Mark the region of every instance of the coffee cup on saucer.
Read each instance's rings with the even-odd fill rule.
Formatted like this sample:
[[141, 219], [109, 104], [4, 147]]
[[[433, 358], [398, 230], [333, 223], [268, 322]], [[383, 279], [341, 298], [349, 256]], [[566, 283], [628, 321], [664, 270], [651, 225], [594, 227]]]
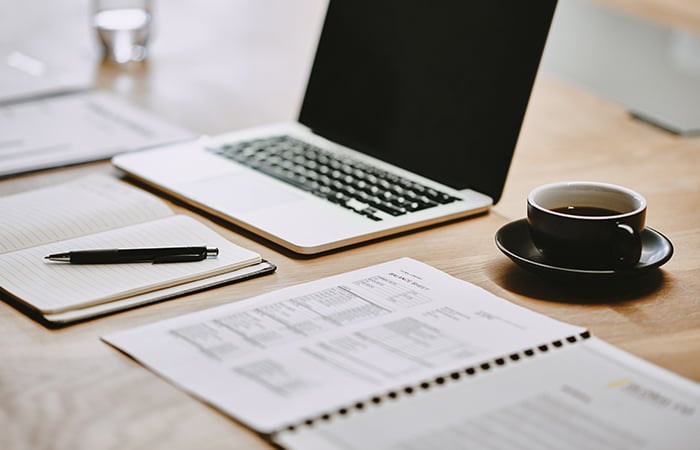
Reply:
[[647, 204], [643, 196], [628, 188], [606, 183], [582, 181], [553, 183], [537, 187], [529, 193], [527, 201], [527, 222], [532, 241], [545, 258], [552, 263], [572, 267], [624, 269], [632, 267], [639, 262], [642, 251], [641, 235], [644, 230]]

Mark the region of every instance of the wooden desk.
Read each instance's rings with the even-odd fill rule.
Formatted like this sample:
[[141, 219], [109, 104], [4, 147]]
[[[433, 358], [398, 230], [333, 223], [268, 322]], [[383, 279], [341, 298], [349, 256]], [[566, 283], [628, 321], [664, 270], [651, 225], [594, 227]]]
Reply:
[[[542, 74], [537, 81], [503, 198], [490, 214], [314, 259], [293, 259], [236, 230], [202, 219], [236, 243], [261, 253], [280, 267], [274, 275], [161, 303], [59, 330], [47, 329], [0, 302], [0, 449], [150, 449], [269, 448], [257, 435], [164, 381], [99, 340], [103, 334], [199, 310], [302, 282], [403, 256], [414, 257], [523, 306], [561, 320], [589, 328], [598, 337], [682, 375], [700, 382], [700, 147], [700, 138], [678, 138], [630, 118], [621, 107]], [[148, 67], [122, 72], [92, 63], [98, 85], [119, 92], [140, 104], [196, 130], [211, 133], [294, 117], [301, 94], [307, 60], [289, 56], [293, 52], [310, 57], [316, 29], [300, 27], [287, 18], [299, 15], [311, 22], [321, 17], [323, 0], [300, 2], [246, 0], [207, 2], [207, 11], [196, 9], [202, 3], [189, 0], [157, 2], [157, 33]], [[524, 216], [527, 191], [544, 182], [573, 179], [599, 180], [625, 185], [644, 193], [649, 203], [648, 224], [668, 236], [676, 247], [674, 258], [655, 276], [625, 285], [583, 292], [550, 283], [513, 265], [494, 245], [494, 234], [501, 225]], [[85, 2], [41, 2], [41, 12], [30, 2], [3, 1], [4, 10], [13, 12], [0, 18], [0, 38], [41, 40], [56, 51], [69, 49], [89, 58], [92, 42], [87, 26]], [[0, 196], [51, 184], [96, 172], [114, 172], [108, 163], [102, 162], [8, 178], [0, 181]], [[273, 39], [275, 25], [291, 32], [295, 39]], [[173, 207], [192, 214], [178, 204]]]

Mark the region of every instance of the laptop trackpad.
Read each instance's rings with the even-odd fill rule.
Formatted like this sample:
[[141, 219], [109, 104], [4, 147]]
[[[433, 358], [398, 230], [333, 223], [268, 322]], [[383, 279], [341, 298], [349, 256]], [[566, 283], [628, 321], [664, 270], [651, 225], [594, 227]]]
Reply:
[[303, 197], [254, 175], [243, 172], [236, 172], [217, 177], [198, 180], [181, 185], [178, 190], [201, 204], [214, 208], [228, 214], [250, 212], [305, 199]]

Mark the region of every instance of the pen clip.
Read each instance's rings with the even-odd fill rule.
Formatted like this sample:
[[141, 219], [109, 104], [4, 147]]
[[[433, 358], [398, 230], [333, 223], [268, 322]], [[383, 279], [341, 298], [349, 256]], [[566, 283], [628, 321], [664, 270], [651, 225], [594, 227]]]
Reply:
[[206, 255], [200, 254], [183, 254], [179, 255], [174, 255], [158, 256], [153, 259], [153, 264], [169, 263], [186, 262], [192, 262], [201, 261], [206, 258]]

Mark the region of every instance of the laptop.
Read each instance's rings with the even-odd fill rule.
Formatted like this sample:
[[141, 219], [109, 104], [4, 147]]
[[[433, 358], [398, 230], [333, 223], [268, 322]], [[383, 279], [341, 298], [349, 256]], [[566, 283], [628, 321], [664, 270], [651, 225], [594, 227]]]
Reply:
[[276, 124], [211, 136], [193, 142], [115, 156], [112, 163], [130, 176], [299, 254], [312, 255], [486, 212], [500, 199], [557, 0], [485, 2], [373, 0], [330, 0], [297, 123]]

